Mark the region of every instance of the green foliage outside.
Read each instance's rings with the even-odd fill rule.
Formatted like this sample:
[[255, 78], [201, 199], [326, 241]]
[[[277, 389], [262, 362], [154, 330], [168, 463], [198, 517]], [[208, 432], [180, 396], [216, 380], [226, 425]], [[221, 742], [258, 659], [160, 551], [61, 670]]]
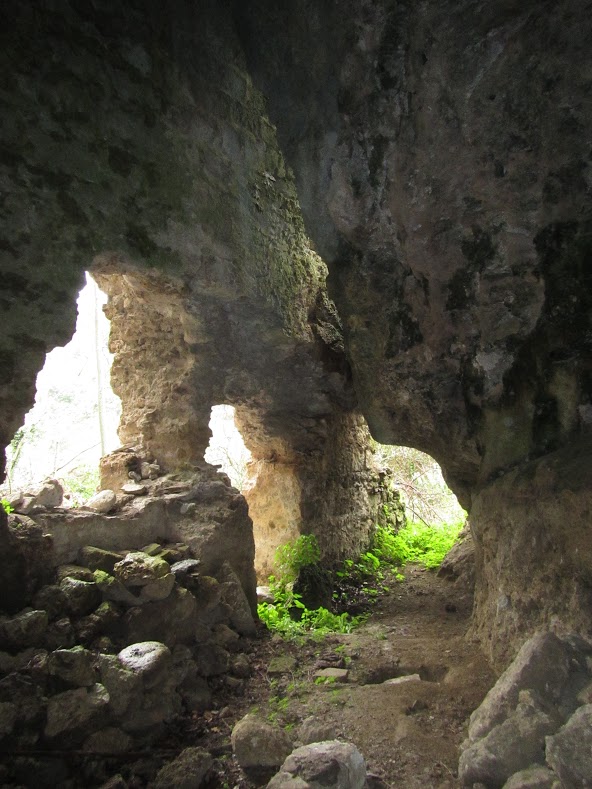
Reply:
[[70, 496], [74, 505], [79, 506], [83, 504], [97, 492], [100, 480], [100, 472], [98, 467], [89, 465], [80, 465], [71, 471], [61, 479], [65, 494]]
[[2, 499], [1, 498], [0, 503], [6, 513], [7, 514], [9, 514], [14, 510], [6, 499]]
[[372, 546], [372, 552], [379, 561], [401, 567], [410, 562], [417, 562], [430, 569], [439, 567], [445, 556], [456, 541], [464, 523], [463, 519], [453, 523], [447, 523], [434, 526], [410, 522], [396, 533], [388, 527], [377, 527]]
[[293, 591], [293, 583], [301, 569], [318, 563], [320, 559], [320, 550], [316, 538], [312, 535], [302, 535], [296, 540], [278, 549], [276, 561], [282, 575], [278, 577], [271, 576], [269, 580], [274, 603], [259, 603], [258, 608], [258, 615], [269, 629], [287, 639], [301, 639], [305, 637], [321, 638], [330, 633], [349, 633], [366, 618], [364, 617], [353, 617], [346, 613], [336, 614], [323, 607], [313, 610], [308, 609], [302, 602], [301, 596]]

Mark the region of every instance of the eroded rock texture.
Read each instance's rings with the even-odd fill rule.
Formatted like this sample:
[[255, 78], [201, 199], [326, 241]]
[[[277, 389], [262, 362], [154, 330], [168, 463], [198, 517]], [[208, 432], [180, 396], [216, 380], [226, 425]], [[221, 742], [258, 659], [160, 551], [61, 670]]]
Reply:
[[[566, 445], [591, 429], [590, 355], [592, 334], [590, 320], [590, 150], [585, 130], [590, 121], [590, 3], [571, 0], [542, 8], [539, 3], [436, 3], [378, 2], [317, 4], [304, 1], [280, 5], [264, 0], [253, 0], [244, 15], [244, 41], [254, 79], [266, 95], [284, 153], [294, 169], [306, 224], [330, 270], [330, 290], [343, 320], [347, 352], [359, 401], [375, 437], [384, 442], [409, 443], [431, 453], [442, 463], [449, 481], [468, 507], [476, 494], [480, 503], [472, 518], [481, 553], [477, 618], [481, 632], [493, 633], [490, 644], [495, 657], [519, 644], [523, 633], [549, 617], [548, 590], [561, 584], [567, 555], [577, 548], [568, 539], [562, 552], [553, 550], [562, 532], [555, 516], [538, 509], [537, 532], [545, 535], [528, 578], [522, 573], [524, 554], [509, 547], [535, 538], [525, 499], [510, 483], [492, 482], [512, 468]], [[555, 613], [569, 619], [577, 605], [567, 601], [588, 593], [580, 574], [571, 580], [577, 592], [562, 592]], [[493, 570], [500, 548], [505, 556], [503, 592]], [[490, 612], [502, 592], [508, 614], [492, 620]], [[586, 509], [582, 490], [571, 493], [574, 510]]]
[[[3, 443], [9, 441], [32, 397], [33, 379], [48, 348], [67, 339], [73, 328], [73, 302], [84, 268], [90, 266], [111, 296], [116, 391], [124, 397], [123, 439], [146, 444], [165, 468], [202, 459], [211, 404], [232, 403], [247, 444], [272, 477], [274, 463], [283, 465], [278, 480], [291, 474], [290, 500], [299, 502], [302, 528], [326, 535], [327, 559], [362, 544], [369, 512], [360, 410], [380, 441], [414, 445], [435, 455], [472, 515], [479, 567], [476, 625], [497, 658], [505, 661], [529, 630], [550, 618], [551, 608], [538, 594], [524, 607], [529, 588], [562, 588], [553, 620], [591, 629], [578, 601], [587, 597], [589, 566], [573, 577], [570, 597], [560, 581], [575, 547], [545, 508], [539, 513], [537, 563], [524, 575], [523, 556], [509, 547], [531, 537], [523, 495], [507, 473], [529, 474], [529, 464], [589, 433], [592, 422], [590, 394], [590, 147], [590, 2], [567, 0], [548, 6], [533, 2], [343, 2], [250, 0], [239, 4], [200, 2], [157, 6], [57, 3], [51, 9], [8, 2], [2, 6], [2, 66], [8, 111], [3, 113], [2, 304], [5, 312], [0, 361]], [[585, 512], [583, 487], [570, 492], [571, 512]], [[507, 560], [502, 578], [489, 571], [501, 546]], [[507, 614], [492, 620], [490, 612], [503, 592]], [[338, 314], [324, 291], [326, 265]], [[325, 263], [310, 248], [298, 205], [313, 243]]]

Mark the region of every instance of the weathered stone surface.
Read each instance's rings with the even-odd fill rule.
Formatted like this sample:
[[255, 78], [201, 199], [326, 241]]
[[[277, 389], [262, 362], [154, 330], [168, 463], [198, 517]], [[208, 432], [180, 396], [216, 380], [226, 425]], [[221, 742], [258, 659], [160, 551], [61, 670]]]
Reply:
[[129, 483], [129, 482], [121, 486], [121, 491], [125, 494], [130, 494], [134, 496], [139, 496], [147, 494], [147, 489], [145, 485], [138, 483]]
[[522, 691], [521, 701], [502, 723], [491, 729], [485, 736], [471, 744], [462, 752], [459, 762], [459, 778], [465, 787], [480, 782], [492, 787], [501, 787], [513, 774], [534, 764], [543, 764], [545, 756], [545, 737], [555, 731], [559, 722], [558, 718], [545, 713], [532, 698], [528, 691]]
[[101, 593], [96, 583], [78, 580], [68, 576], [62, 579], [60, 583], [60, 588], [65, 597], [67, 611], [74, 616], [84, 616], [94, 610], [101, 602]]
[[95, 579], [93, 573], [89, 568], [71, 564], [57, 566], [56, 573], [58, 581], [60, 581], [67, 577], [70, 577], [79, 580], [90, 582], [94, 582]]
[[329, 667], [327, 668], [321, 669], [315, 672], [315, 678], [319, 678], [329, 680], [342, 682], [346, 682], [350, 672], [346, 669]]
[[114, 576], [125, 585], [129, 587], [143, 587], [153, 582], [158, 579], [170, 574], [170, 567], [168, 563], [158, 557], [151, 556], [141, 552], [133, 552], [129, 553], [114, 566], [113, 571]]
[[218, 579], [221, 585], [222, 600], [231, 607], [230, 624], [240, 635], [254, 635], [256, 630], [253, 616], [249, 602], [238, 578], [231, 565], [226, 561], [220, 569], [218, 573]]
[[302, 721], [297, 731], [297, 739], [299, 744], [303, 745], [307, 745], [311, 743], [332, 740], [336, 739], [336, 733], [334, 729], [331, 725], [324, 723], [318, 721], [313, 715]]
[[539, 766], [533, 766], [515, 773], [504, 785], [502, 789], [561, 789], [556, 774], [545, 767]]
[[152, 640], [158, 640], [164, 642], [170, 649], [178, 643], [194, 643], [198, 628], [198, 607], [195, 599], [191, 593], [181, 587], [174, 587], [172, 592], [165, 600], [146, 603], [129, 609], [120, 622], [119, 628], [121, 632], [125, 633], [127, 639], [133, 642]]
[[[590, 34], [585, 0], [561, 0], [546, 14], [533, 14], [531, 5], [495, 1], [479, 11], [433, 0], [410, 8], [386, 2], [294, 6], [257, 0], [250, 3], [207, 5], [208, 25], [200, 3], [172, 10], [154, 58], [152, 30], [163, 21], [156, 6], [95, 15], [82, 4], [65, 6], [56, 26], [53, 7], [30, 14], [26, 4], [9, 3], [1, 10], [10, 115], [4, 134], [3, 182], [11, 199], [3, 209], [2, 265], [6, 302], [1, 348], [2, 445], [7, 445], [33, 397], [34, 379], [48, 349], [67, 340], [74, 326], [76, 293], [90, 259], [109, 295], [116, 362], [112, 377], [124, 401], [121, 438], [148, 446], [165, 468], [198, 461], [207, 443], [209, 409], [214, 402], [233, 402], [257, 462], [294, 471], [288, 521], [300, 490], [300, 525], [321, 536], [324, 555], [339, 559], [367, 534], [374, 521], [365, 488], [365, 451], [358, 405], [378, 439], [426, 448], [445, 464], [449, 480], [468, 504], [472, 495], [478, 562], [477, 630], [502, 666], [525, 636], [554, 617], [589, 631], [588, 579], [591, 565], [585, 537], [589, 497], [583, 472], [555, 477], [537, 511], [513, 476], [494, 478], [563, 446], [590, 466], [590, 442], [577, 442], [592, 424], [589, 390], [590, 327], [588, 154]], [[236, 496], [237, 517], [221, 524], [205, 514], [196, 538], [216, 571], [221, 532], [242, 560], [234, 565], [252, 606], [252, 547], [244, 502]], [[300, 214], [297, 195], [313, 242], [328, 264], [340, 318], [324, 291], [325, 267], [311, 252]], [[150, 460], [137, 453], [124, 478]], [[526, 476], [546, 471], [542, 460], [523, 469]], [[564, 524], [581, 524], [573, 543]], [[78, 110], [55, 117], [57, 104]]]
[[71, 621], [68, 617], [62, 617], [50, 624], [46, 632], [45, 639], [45, 643], [48, 649], [53, 650], [63, 648], [69, 648], [74, 646], [76, 637], [75, 629]]
[[459, 539], [446, 555], [443, 560], [438, 571], [438, 576], [446, 578], [461, 585], [468, 590], [473, 590], [475, 583], [475, 550], [473, 538], [468, 525], [466, 525], [459, 535]]
[[48, 660], [48, 673], [76, 687], [89, 687], [95, 684], [97, 678], [94, 666], [94, 654], [83, 647], [78, 646], [71, 649], [59, 649], [50, 654]]
[[88, 568], [92, 571], [99, 570], [112, 574], [115, 564], [121, 562], [122, 558], [121, 554], [92, 546], [91, 545], [82, 547], [78, 555], [79, 560], [82, 565]]
[[48, 616], [46, 611], [35, 610], [24, 612], [13, 617], [0, 620], [0, 647], [4, 649], [17, 650], [32, 646], [41, 646], [44, 641], [44, 636], [48, 626]]
[[546, 757], [549, 765], [559, 777], [562, 783], [567, 789], [586, 788], [592, 787], [592, 703], [579, 708], [556, 734], [547, 738], [546, 749]]
[[117, 495], [113, 490], [105, 489], [91, 497], [86, 503], [86, 507], [99, 513], [106, 514], [110, 512], [115, 508], [117, 501]]
[[25, 508], [21, 503], [21, 508], [19, 511], [25, 514], [37, 507], [51, 508], [60, 506], [63, 498], [63, 489], [60, 483], [54, 479], [47, 479], [38, 487], [28, 492], [23, 501], [28, 498], [29, 500]]
[[[542, 699], [559, 707], [564, 704], [569, 708], [570, 703], [575, 707], [575, 698], [564, 697], [563, 692], [573, 671], [578, 668], [578, 664], [574, 662], [577, 656], [568, 644], [551, 633], [540, 633], [525, 642], [513, 662], [500, 677], [478, 708], [472, 713], [469, 728], [469, 740], [474, 741], [483, 737], [497, 725], [505, 720], [508, 715], [516, 706], [521, 691], [527, 689], [534, 691]], [[580, 654], [580, 662], [584, 658]]]
[[53, 739], [60, 737], [62, 742], [78, 743], [83, 741], [100, 723], [106, 717], [109, 701], [109, 694], [103, 685], [96, 684], [89, 688], [80, 688], [52, 696], [48, 701], [47, 714], [47, 721], [44, 732], [47, 738]]
[[251, 780], [261, 782], [269, 780], [282, 764], [292, 750], [292, 744], [287, 734], [282, 730], [268, 724], [252, 715], [247, 715], [234, 726], [231, 736], [234, 755], [239, 764]]
[[217, 644], [208, 642], [204, 644], [200, 643], [194, 648], [194, 654], [199, 674], [204, 677], [216, 676], [226, 673], [230, 667], [230, 656], [227, 651]]
[[140, 674], [123, 666], [116, 656], [108, 655], [100, 655], [99, 660], [101, 682], [106, 688], [109, 694], [110, 706], [115, 716], [122, 716], [132, 703], [139, 703], [142, 691], [142, 679]]
[[48, 585], [41, 588], [36, 594], [33, 599], [33, 604], [36, 609], [46, 611], [49, 619], [51, 620], [63, 613], [66, 606], [66, 597], [58, 585]]
[[162, 643], [154, 641], [131, 644], [118, 654], [118, 659], [123, 668], [141, 676], [144, 687], [149, 688], [161, 683], [163, 676], [172, 669], [172, 656], [170, 650]]
[[[282, 765], [280, 776], [273, 777], [268, 786], [277, 789], [284, 787], [310, 787], [325, 786], [334, 789], [363, 789], [366, 779], [366, 765], [363, 757], [353, 744], [335, 740], [323, 742], [317, 742], [297, 748], [285, 761]], [[301, 780], [302, 784], [286, 782], [286, 774]]]
[[204, 780], [213, 763], [213, 758], [207, 751], [201, 748], [192, 747], [184, 749], [176, 759], [160, 769], [152, 785], [156, 789], [169, 789], [176, 786], [180, 789], [198, 789], [203, 786]]

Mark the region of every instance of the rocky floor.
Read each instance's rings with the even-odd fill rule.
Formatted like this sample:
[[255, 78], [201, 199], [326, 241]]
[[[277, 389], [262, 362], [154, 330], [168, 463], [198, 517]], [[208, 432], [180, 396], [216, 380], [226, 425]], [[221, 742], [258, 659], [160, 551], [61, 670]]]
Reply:
[[[294, 744], [337, 738], [354, 743], [366, 759], [369, 771], [381, 779], [375, 787], [456, 787], [459, 746], [466, 734], [468, 719], [496, 678], [476, 645], [465, 638], [472, 603], [471, 595], [454, 584], [416, 566], [408, 566], [404, 583], [391, 583], [391, 591], [379, 600], [366, 624], [353, 633], [300, 644], [283, 642], [260, 626], [255, 637], [240, 639], [246, 657], [242, 679], [228, 674], [209, 678], [213, 699], [212, 709], [179, 715], [161, 738], [150, 746], [121, 753], [89, 753], [82, 749], [2, 754], [2, 762], [9, 768], [10, 786], [108, 786], [112, 789], [136, 789], [160, 783], [155, 782], [158, 771], [188, 746], [201, 746], [215, 758], [203, 785], [209, 789], [250, 789], [261, 784], [248, 780], [234, 758], [230, 738], [235, 724], [249, 712], [287, 734]], [[61, 784], [60, 773], [69, 777]]]
[[[459, 745], [466, 735], [469, 714], [478, 706], [496, 678], [477, 645], [465, 639], [472, 604], [471, 595], [429, 571], [413, 565], [405, 570], [406, 581], [391, 586], [391, 592], [380, 600], [367, 623], [350, 635], [334, 635], [322, 641], [298, 645], [281, 641], [263, 632], [250, 643], [251, 677], [240, 696], [227, 693], [217, 708], [185, 722], [185, 729], [176, 733], [177, 748], [196, 743], [218, 755], [211, 786], [250, 789], [258, 785], [247, 780], [233, 758], [229, 744], [233, 726], [247, 711], [285, 730], [296, 743], [336, 737], [354, 743], [365, 757], [369, 771], [382, 779], [382, 786], [391, 787], [447, 789], [460, 786], [457, 776]], [[317, 672], [330, 667], [347, 669], [347, 682], [316, 677]]]

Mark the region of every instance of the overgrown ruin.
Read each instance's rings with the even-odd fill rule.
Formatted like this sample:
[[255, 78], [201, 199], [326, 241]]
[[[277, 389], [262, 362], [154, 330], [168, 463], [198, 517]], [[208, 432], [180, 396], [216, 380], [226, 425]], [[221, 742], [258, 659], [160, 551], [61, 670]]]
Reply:
[[[585, 0], [464, 2], [256, 0], [147, 3], [5, 2], [0, 8], [2, 76], [1, 225], [0, 443], [7, 446], [34, 399], [35, 378], [49, 350], [71, 338], [83, 272], [89, 271], [109, 297], [113, 389], [122, 400], [121, 450], [104, 459], [102, 487], [117, 491], [117, 507], [100, 514], [37, 510], [16, 529], [0, 507], [0, 604], [13, 625], [2, 638], [9, 652], [38, 647], [35, 594], [50, 581], [48, 570], [78, 561], [83, 548], [133, 552], [155, 543], [169, 548], [171, 563], [200, 560], [212, 598], [200, 612], [173, 583], [189, 629], [207, 628], [209, 650], [226, 649], [227, 629], [249, 633], [244, 603], [255, 613], [254, 529], [272, 544], [278, 535], [315, 534], [327, 565], [364, 551], [388, 493], [369, 461], [369, 439], [417, 447], [435, 457], [468, 513], [477, 556], [472, 635], [501, 672], [527, 639], [540, 630], [592, 638], [592, 543], [589, 532], [592, 497], [592, 318], [590, 161], [592, 5]], [[212, 405], [233, 405], [238, 427], [258, 467], [257, 483], [244, 500], [203, 461]], [[87, 622], [89, 638], [55, 636], [50, 648], [90, 647], [101, 634]], [[87, 618], [111, 601], [103, 589], [70, 615]], [[138, 641], [164, 642], [171, 650], [188, 639], [160, 638], [139, 622]], [[88, 713], [100, 720], [108, 702], [94, 690]], [[161, 723], [179, 702], [173, 686], [162, 692], [172, 705], [154, 717]], [[146, 492], [121, 494], [132, 471]], [[0, 696], [3, 705], [18, 691], [14, 672]], [[11, 736], [15, 725], [0, 717], [0, 735]], [[112, 577], [114, 556], [104, 566], [86, 566]], [[51, 742], [61, 734], [54, 721], [44, 733]], [[261, 562], [261, 575], [269, 571], [271, 548]], [[142, 475], [142, 463], [156, 466], [158, 473]], [[114, 667], [104, 658], [103, 680]]]

